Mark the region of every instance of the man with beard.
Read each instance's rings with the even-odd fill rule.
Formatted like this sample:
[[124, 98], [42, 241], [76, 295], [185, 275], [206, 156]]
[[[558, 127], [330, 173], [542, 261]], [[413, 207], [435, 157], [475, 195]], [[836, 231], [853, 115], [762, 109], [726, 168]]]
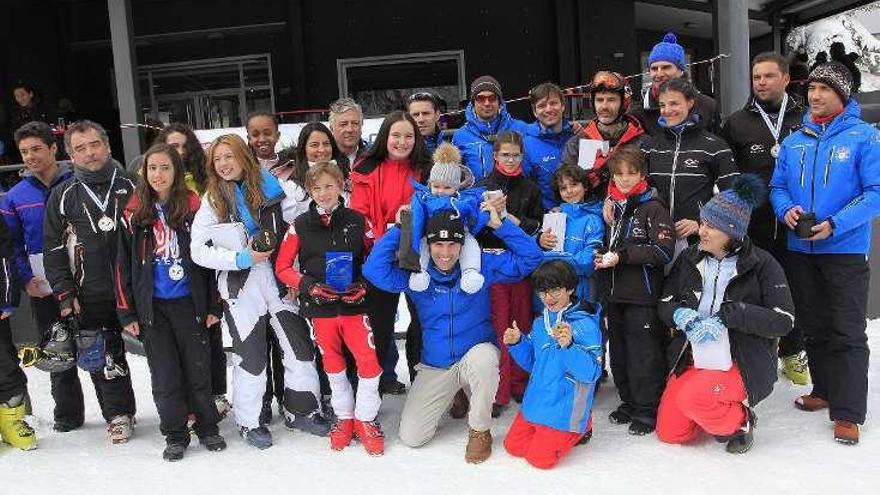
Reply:
[[631, 98], [629, 89], [624, 78], [619, 73], [602, 70], [596, 73], [590, 82], [588, 96], [596, 117], [587, 123], [582, 132], [567, 141], [564, 148], [561, 163], [576, 165], [579, 159], [579, 148], [581, 139], [604, 141], [608, 141], [609, 151], [606, 155], [597, 150], [593, 166], [594, 173], [592, 180], [593, 185], [603, 192], [607, 187], [610, 174], [604, 165], [613, 152], [620, 147], [629, 144], [638, 145], [645, 132], [639, 121], [628, 113]]
[[[767, 52], [758, 55], [753, 59], [751, 71], [753, 95], [744, 108], [733, 113], [724, 124], [721, 135], [729, 144], [734, 154], [734, 159], [742, 173], [758, 174], [767, 184], [772, 177], [781, 143], [786, 137], [800, 129], [804, 108], [786, 93], [786, 87], [790, 81], [788, 61], [777, 53]], [[748, 230], [748, 237], [758, 246], [772, 254], [782, 266], [786, 268], [786, 226], [778, 221], [769, 203], [754, 209]], [[810, 375], [801, 331], [796, 321], [793, 330], [779, 340], [779, 354], [783, 360], [783, 374], [796, 385], [809, 385]]]
[[[120, 216], [135, 186], [121, 165], [111, 157], [107, 132], [98, 124], [84, 119], [69, 126], [65, 135], [65, 146], [74, 163], [74, 176], [53, 190], [47, 203], [43, 231], [44, 261], [46, 276], [60, 308], [60, 317], [76, 317], [79, 325], [79, 365], [90, 372], [102, 414], [107, 423], [111, 443], [126, 443], [132, 434], [135, 401], [116, 310], [113, 269]], [[94, 358], [84, 362], [84, 355]], [[86, 341], [94, 343], [82, 346]]]

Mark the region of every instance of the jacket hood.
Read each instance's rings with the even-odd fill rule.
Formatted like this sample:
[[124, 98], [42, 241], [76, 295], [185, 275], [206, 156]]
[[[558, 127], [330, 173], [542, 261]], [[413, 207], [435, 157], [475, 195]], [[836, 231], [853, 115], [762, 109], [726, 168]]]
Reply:
[[559, 132], [554, 131], [552, 128], [545, 128], [537, 121], [527, 127], [527, 134], [536, 138], [548, 141], [554, 141], [561, 136], [565, 136], [567, 138], [573, 134], [571, 121], [563, 117], [562, 126]]
[[511, 118], [506, 107], [506, 103], [502, 100], [500, 103], [500, 107], [498, 115], [490, 121], [484, 121], [475, 114], [472, 101], [467, 105], [465, 113], [466, 117], [466, 126], [472, 127], [480, 134], [488, 135], [495, 134], [500, 127], [505, 123], [509, 122]]
[[856, 125], [864, 123], [860, 118], [861, 112], [860, 106], [854, 98], [850, 98], [842, 113], [835, 118], [831, 123], [827, 125], [823, 131], [822, 125], [813, 122], [811, 118], [811, 113], [808, 108], [803, 116], [804, 132], [814, 137], [821, 136], [832, 136], [840, 133]]
[[597, 214], [601, 216], [603, 206], [603, 202], [599, 201], [585, 201], [585, 202], [570, 204], [572, 203], [560, 203], [560, 210], [568, 216], [575, 217], [579, 217], [588, 214]]

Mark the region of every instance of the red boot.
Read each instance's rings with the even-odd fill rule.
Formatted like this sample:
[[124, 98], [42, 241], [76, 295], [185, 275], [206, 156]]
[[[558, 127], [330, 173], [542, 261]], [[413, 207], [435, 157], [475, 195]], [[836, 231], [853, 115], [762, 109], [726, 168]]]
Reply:
[[361, 442], [369, 455], [374, 456], [380, 456], [384, 454], [384, 434], [379, 423], [375, 421], [366, 421], [354, 420], [354, 433]]
[[354, 431], [354, 419], [337, 419], [333, 424], [329, 433], [331, 449], [338, 451], [342, 450], [349, 445], [353, 437]]

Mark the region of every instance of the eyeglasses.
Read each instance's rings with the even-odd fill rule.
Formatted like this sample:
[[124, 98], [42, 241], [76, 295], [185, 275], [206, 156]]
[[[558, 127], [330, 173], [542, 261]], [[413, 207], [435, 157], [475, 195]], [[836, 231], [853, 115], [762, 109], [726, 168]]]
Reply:
[[500, 161], [509, 162], [516, 162], [522, 159], [523, 155], [520, 153], [498, 153], [498, 157]]
[[488, 95], [474, 95], [474, 101], [481, 104], [490, 104], [497, 103], [498, 99], [497, 95], [493, 94]]
[[558, 287], [550, 289], [542, 290], [538, 290], [539, 297], [544, 298], [552, 296], [553, 298], [563, 295], [566, 289], [562, 287]]

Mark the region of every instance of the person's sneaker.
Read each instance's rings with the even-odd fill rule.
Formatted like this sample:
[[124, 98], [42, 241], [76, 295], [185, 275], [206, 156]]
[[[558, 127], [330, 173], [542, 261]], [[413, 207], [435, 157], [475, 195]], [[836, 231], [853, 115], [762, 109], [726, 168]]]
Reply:
[[75, 421], [60, 419], [55, 419], [53, 426], [53, 430], [62, 433], [73, 431], [83, 426], [84, 422], [82, 421]]
[[839, 443], [847, 445], [856, 445], [859, 441], [859, 425], [848, 421], [840, 420], [835, 420], [834, 431], [834, 439]]
[[753, 431], [757, 421], [754, 413], [750, 408], [746, 408], [747, 415], [743, 425], [732, 435], [729, 436], [725, 449], [728, 453], [735, 454], [743, 454], [751, 449], [753, 442]]
[[240, 427], [240, 434], [242, 437], [250, 445], [261, 450], [267, 449], [273, 446], [271, 432], [264, 426], [260, 426], [260, 427], [252, 429], [245, 427]]
[[131, 415], [118, 415], [110, 419], [108, 427], [109, 436], [111, 443], [116, 444], [126, 443], [132, 435], [133, 431], [133, 420]]
[[298, 430], [312, 434], [312, 435], [324, 437], [328, 435], [331, 427], [330, 422], [319, 411], [315, 411], [307, 415], [298, 415], [294, 414], [294, 419], [290, 421], [289, 416], [285, 415], [285, 425], [289, 431]]
[[331, 448], [332, 450], [341, 451], [351, 443], [354, 433], [354, 419], [336, 419], [331, 427], [329, 435]]
[[217, 452], [225, 450], [227, 447], [225, 440], [221, 435], [217, 434], [218, 435], [207, 435], [199, 438], [200, 443], [204, 446], [206, 450], [213, 452]]
[[783, 375], [796, 385], [809, 385], [811, 382], [811, 377], [808, 365], [808, 359], [804, 350], [799, 353], [783, 357]]
[[466, 462], [473, 464], [478, 464], [483, 462], [491, 456], [492, 446], [493, 441], [490, 430], [479, 432], [469, 428], [468, 441], [465, 456]]
[[4, 402], [0, 406], [0, 439], [3, 442], [21, 450], [32, 450], [37, 448], [37, 440], [35, 432], [31, 426], [24, 420], [26, 405], [22, 403], [12, 408]]
[[398, 395], [402, 395], [406, 393], [406, 386], [402, 383], [396, 380], [392, 382], [386, 382], [380, 383], [379, 390], [381, 394]]
[[163, 460], [170, 462], [175, 462], [183, 459], [185, 452], [187, 448], [187, 445], [180, 443], [171, 443], [166, 446], [163, 452]]
[[808, 412], [812, 412], [828, 408], [829, 404], [827, 400], [815, 396], [811, 394], [803, 395], [797, 398], [794, 403], [796, 408]]
[[226, 396], [221, 394], [222, 395], [215, 395], [214, 400], [216, 408], [221, 420], [226, 418], [232, 409], [232, 405], [229, 401]]
[[655, 429], [655, 427], [636, 419], [632, 419], [628, 430], [629, 434], [636, 436], [644, 436], [652, 433]]
[[379, 423], [375, 421], [366, 421], [354, 420], [354, 436], [358, 438], [364, 447], [367, 453], [372, 456], [380, 456], [384, 454], [384, 434]]
[[608, 415], [610, 423], [621, 425], [630, 423], [632, 420], [630, 413], [621, 407], [619, 407]]
[[459, 419], [463, 418], [468, 414], [469, 408], [469, 401], [468, 397], [464, 391], [460, 389], [454, 397], [452, 406], [449, 412], [451, 417], [455, 419]]
[[500, 417], [506, 407], [505, 405], [496, 404], [492, 404], [491, 418], [496, 418]]

